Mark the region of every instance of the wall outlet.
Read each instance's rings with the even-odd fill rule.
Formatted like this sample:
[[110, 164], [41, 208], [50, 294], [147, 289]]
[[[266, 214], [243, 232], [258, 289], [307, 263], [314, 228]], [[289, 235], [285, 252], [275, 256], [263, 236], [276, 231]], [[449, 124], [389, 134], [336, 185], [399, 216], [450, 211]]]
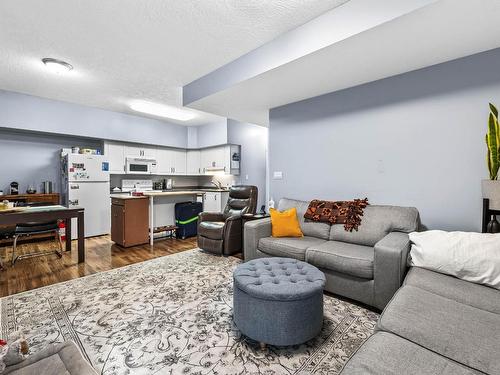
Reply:
[[283, 172], [281, 171], [274, 171], [273, 174], [273, 179], [279, 180], [283, 179]]

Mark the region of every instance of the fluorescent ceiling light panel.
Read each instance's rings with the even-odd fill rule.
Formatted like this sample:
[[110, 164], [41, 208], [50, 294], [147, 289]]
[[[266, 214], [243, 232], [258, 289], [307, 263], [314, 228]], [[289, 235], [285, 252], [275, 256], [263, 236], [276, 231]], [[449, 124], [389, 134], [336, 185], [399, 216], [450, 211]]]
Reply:
[[196, 114], [191, 111], [181, 108], [160, 104], [144, 101], [135, 101], [130, 104], [130, 108], [135, 111], [144, 113], [156, 116], [168, 118], [181, 121], [187, 121], [192, 119], [196, 117]]

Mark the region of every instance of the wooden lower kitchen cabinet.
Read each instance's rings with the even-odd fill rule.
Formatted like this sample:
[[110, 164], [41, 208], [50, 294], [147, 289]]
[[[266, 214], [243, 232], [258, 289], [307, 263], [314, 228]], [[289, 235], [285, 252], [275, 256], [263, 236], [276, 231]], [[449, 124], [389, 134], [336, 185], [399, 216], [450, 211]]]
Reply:
[[128, 247], [148, 243], [149, 239], [149, 209], [147, 197], [127, 197], [123, 198], [112, 198], [111, 215], [111, 240], [123, 247]]

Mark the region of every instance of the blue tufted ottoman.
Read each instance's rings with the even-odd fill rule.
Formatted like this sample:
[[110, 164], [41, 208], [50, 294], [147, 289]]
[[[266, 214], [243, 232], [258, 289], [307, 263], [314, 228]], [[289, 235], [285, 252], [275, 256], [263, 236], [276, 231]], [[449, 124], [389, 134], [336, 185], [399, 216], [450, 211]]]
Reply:
[[262, 258], [243, 263], [236, 268], [233, 274], [234, 286], [233, 313], [235, 324], [243, 334], [261, 343], [261, 347], [267, 344], [283, 346], [300, 344], [313, 338], [320, 332], [323, 322], [323, 288], [325, 284], [325, 275], [315, 267], [304, 262], [289, 258]]

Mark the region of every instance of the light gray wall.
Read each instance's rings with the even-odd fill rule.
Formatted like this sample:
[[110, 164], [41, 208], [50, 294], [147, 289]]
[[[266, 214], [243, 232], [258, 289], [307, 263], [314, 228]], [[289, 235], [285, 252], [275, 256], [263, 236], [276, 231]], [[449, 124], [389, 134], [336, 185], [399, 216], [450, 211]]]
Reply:
[[187, 148], [197, 148], [198, 142], [198, 127], [196, 126], [190, 126], [189, 128], [188, 126], [187, 143]]
[[20, 192], [24, 193], [29, 185], [33, 185], [40, 193], [40, 186], [42, 181], [49, 180], [53, 182], [55, 191], [60, 192], [60, 152], [61, 148], [70, 147], [74, 145], [78, 145], [82, 147], [100, 148], [100, 142], [86, 139], [63, 136], [32, 134], [2, 129], [0, 129], [0, 190], [3, 190], [6, 195], [9, 191], [9, 186], [12, 181], [17, 181], [20, 185]]
[[0, 90], [0, 127], [7, 128], [67, 135], [89, 137], [101, 139], [123, 141], [185, 148], [187, 144], [187, 127], [172, 123], [84, 106], [17, 93]]
[[264, 127], [252, 124], [240, 122], [235, 120], [228, 119], [228, 142], [241, 145], [241, 152], [240, 175], [236, 182], [241, 184], [257, 186], [259, 191], [259, 197], [257, 209], [260, 210], [261, 205], [265, 205], [266, 199], [266, 152], [268, 136], [268, 129]]
[[[228, 143], [227, 124], [226, 118], [222, 121], [194, 127], [196, 130], [196, 137], [194, 134], [190, 134], [194, 138], [196, 138], [196, 146], [192, 146], [195, 148], [200, 148], [224, 144]], [[189, 143], [194, 144], [194, 141]]]
[[[481, 212], [481, 179], [487, 178], [484, 141], [489, 101], [500, 103], [500, 48], [477, 55], [300, 102], [271, 110], [269, 138], [270, 166], [270, 196], [277, 200], [283, 196], [307, 200], [318, 198], [335, 200], [368, 197], [372, 204], [392, 204], [418, 207], [424, 224], [433, 229], [462, 230], [480, 230]], [[273, 180], [273, 171], [283, 171], [283, 180]]]

